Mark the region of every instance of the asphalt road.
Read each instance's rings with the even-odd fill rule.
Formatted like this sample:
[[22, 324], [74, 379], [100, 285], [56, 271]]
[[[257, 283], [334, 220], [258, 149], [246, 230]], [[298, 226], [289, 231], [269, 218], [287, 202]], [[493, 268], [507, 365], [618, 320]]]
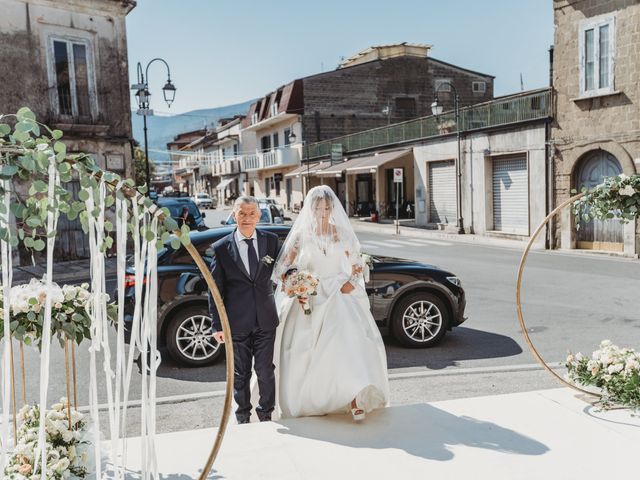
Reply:
[[[431, 349], [405, 349], [389, 338], [385, 339], [392, 390], [392, 402], [399, 404], [558, 387], [549, 375], [540, 370], [526, 346], [515, 312], [515, 276], [521, 252], [515, 249], [489, 247], [438, 240], [419, 239], [383, 234], [361, 233], [359, 237], [365, 250], [372, 254], [397, 256], [434, 264], [451, 271], [460, 277], [467, 294], [467, 322], [448, 333], [442, 343]], [[531, 255], [525, 275], [523, 295], [525, 316], [532, 339], [544, 358], [551, 362], [563, 362], [568, 350], [590, 352], [605, 338], [621, 345], [640, 348], [640, 310], [638, 306], [638, 286], [640, 282], [640, 264], [634, 260], [537, 251]], [[216, 425], [221, 407], [225, 373], [224, 362], [201, 369], [181, 368], [164, 354], [157, 382], [159, 432]], [[52, 350], [52, 376], [49, 387], [49, 399], [66, 395], [64, 361], [64, 351], [54, 342]], [[28, 401], [36, 401], [39, 389], [39, 364], [37, 351], [29, 348], [26, 353]], [[79, 405], [88, 405], [89, 357], [85, 344], [78, 352]], [[130, 399], [140, 398], [141, 375], [138, 366], [134, 366]], [[139, 430], [138, 410], [133, 407], [128, 428], [132, 434]], [[207, 221], [213, 223], [227, 216], [228, 212], [207, 211]], [[101, 401], [105, 399], [104, 376], [100, 383]]]

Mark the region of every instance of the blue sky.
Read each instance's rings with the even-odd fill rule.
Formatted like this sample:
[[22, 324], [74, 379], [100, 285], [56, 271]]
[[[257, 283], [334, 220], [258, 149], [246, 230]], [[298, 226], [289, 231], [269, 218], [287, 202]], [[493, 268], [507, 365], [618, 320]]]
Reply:
[[520, 91], [520, 73], [526, 90], [548, 85], [548, 50], [553, 41], [553, 21], [552, 0], [340, 0], [246, 0], [242, 1], [204, 0], [138, 0], [138, 5], [127, 17], [130, 74], [134, 80], [138, 60], [144, 65], [154, 57], [162, 57], [169, 63], [173, 79], [178, 89], [175, 102], [170, 111], [163, 102], [161, 89], [167, 76], [164, 67], [157, 62], [150, 69], [149, 76], [153, 108], [160, 112], [179, 113], [196, 109], [224, 106], [261, 96], [296, 78], [334, 69], [343, 57], [348, 57], [371, 45], [406, 42], [432, 44], [431, 56], [467, 68], [495, 76], [495, 95], [501, 95]]

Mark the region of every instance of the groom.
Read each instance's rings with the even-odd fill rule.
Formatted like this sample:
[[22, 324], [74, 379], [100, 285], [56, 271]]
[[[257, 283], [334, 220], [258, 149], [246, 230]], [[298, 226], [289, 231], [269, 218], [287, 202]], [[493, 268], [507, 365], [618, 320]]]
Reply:
[[[255, 230], [262, 213], [257, 200], [249, 196], [240, 196], [234, 203], [233, 214], [237, 224], [236, 230], [213, 245], [214, 254], [211, 266], [211, 272], [223, 299], [230, 323], [234, 360], [234, 398], [237, 405], [236, 416], [238, 423], [249, 423], [252, 408], [250, 386], [253, 362], [257, 373], [259, 392], [259, 405], [255, 408], [260, 421], [269, 421], [275, 406], [275, 380], [273, 359], [275, 336], [278, 319], [271, 278], [274, 263], [279, 251], [278, 237], [272, 233]], [[210, 293], [209, 306], [216, 340], [222, 344], [224, 340], [220, 318]]]

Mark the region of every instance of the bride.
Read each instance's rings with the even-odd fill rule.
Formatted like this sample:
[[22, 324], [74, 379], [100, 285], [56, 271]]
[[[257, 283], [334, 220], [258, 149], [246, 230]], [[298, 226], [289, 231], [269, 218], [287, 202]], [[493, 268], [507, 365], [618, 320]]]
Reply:
[[[387, 405], [389, 397], [386, 356], [381, 336], [371, 313], [363, 279], [363, 270], [366, 266], [361, 257], [360, 246], [346, 213], [332, 190], [326, 186], [311, 188], [304, 202], [304, 206], [283, 246], [274, 269], [274, 280], [277, 284], [276, 297], [280, 320], [273, 363], [278, 366], [278, 403], [282, 417], [298, 417], [350, 411], [354, 420], [363, 420], [366, 412]], [[282, 282], [296, 270], [309, 272], [319, 280], [317, 294], [308, 298], [312, 313], [306, 315], [301, 302], [284, 294]]]

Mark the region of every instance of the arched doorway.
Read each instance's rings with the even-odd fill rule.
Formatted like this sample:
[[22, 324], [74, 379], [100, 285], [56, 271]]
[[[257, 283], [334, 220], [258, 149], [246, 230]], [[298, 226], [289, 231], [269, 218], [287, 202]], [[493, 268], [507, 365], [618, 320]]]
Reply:
[[[585, 249], [623, 252], [624, 248], [623, 239], [623, 226], [619, 220], [613, 219], [604, 221], [595, 219], [589, 222], [581, 221], [576, 234], [576, 245], [578, 249]], [[622, 174], [622, 168], [616, 157], [603, 150], [586, 153], [576, 171], [575, 184], [579, 192], [584, 187], [590, 189], [601, 183], [605, 177], [616, 176]]]

